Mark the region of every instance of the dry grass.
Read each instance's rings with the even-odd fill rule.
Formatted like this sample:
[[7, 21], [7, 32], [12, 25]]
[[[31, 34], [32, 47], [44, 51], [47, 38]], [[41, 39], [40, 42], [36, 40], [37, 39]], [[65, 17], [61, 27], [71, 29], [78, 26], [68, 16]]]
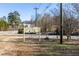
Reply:
[[0, 42], [1, 40], [0, 45], [0, 55], [4, 55], [15, 56], [25, 56], [30, 55], [30, 56], [34, 55], [32, 56], [37, 55], [41, 56], [40, 55], [42, 56], [45, 55], [46, 56], [47, 55], [48, 56], [53, 56], [51, 55], [57, 56], [55, 55], [59, 56], [60, 55], [61, 56], [66, 55], [64, 56], [68, 55], [67, 56], [71, 55], [75, 55], [73, 56], [77, 55], [75, 56], [79, 55], [79, 40], [70, 40], [66, 41], [68, 40], [63, 40], [63, 44], [61, 44], [63, 45], [59, 44], [59, 40], [52, 40], [54, 39], [46, 40], [42, 39], [40, 42], [38, 39], [26, 39], [26, 43], [25, 41], [24, 43], [22, 38], [16, 39], [15, 39], [11, 37], [7, 37], [3, 36], [1, 37], [0, 38]]

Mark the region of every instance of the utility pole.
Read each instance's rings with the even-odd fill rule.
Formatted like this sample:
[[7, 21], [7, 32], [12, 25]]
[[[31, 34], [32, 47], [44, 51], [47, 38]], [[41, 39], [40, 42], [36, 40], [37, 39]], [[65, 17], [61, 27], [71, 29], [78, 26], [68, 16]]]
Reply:
[[63, 38], [63, 18], [62, 7], [62, 3], [60, 3], [60, 44], [64, 43], [62, 42]]
[[35, 27], [37, 23], [36, 24], [37, 20], [37, 12], [38, 8], [37, 7], [33, 9], [35, 9]]
[[[40, 9], [36, 7], [35, 9], [34, 7], [35, 11], [35, 26], [37, 26], [37, 10]], [[39, 31], [39, 41], [41, 41], [41, 37], [40, 39], [41, 36]]]

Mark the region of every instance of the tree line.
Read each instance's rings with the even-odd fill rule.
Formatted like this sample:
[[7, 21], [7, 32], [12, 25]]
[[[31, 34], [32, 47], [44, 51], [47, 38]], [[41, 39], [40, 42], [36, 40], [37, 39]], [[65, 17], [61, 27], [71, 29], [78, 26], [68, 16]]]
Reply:
[[[41, 32], [57, 32], [55, 33], [60, 34], [60, 7], [58, 6], [61, 6], [57, 4], [57, 8], [49, 10], [49, 11], [50, 12], [44, 13], [44, 15], [38, 14], [37, 21], [33, 21], [33, 19], [31, 19], [32, 23], [33, 26], [36, 22], [36, 26], [40, 27], [41, 28]], [[61, 9], [63, 9], [62, 14], [63, 12], [63, 34], [67, 35], [68, 39], [70, 38], [71, 34], [78, 31], [79, 27], [79, 4], [63, 4], [63, 8]], [[0, 18], [0, 30], [7, 30], [11, 27], [12, 28], [16, 28], [14, 29], [18, 28], [19, 24], [21, 24], [21, 22], [20, 15], [18, 11], [13, 11], [15, 12], [10, 12], [7, 17], [4, 16]]]
[[0, 18], [0, 31], [9, 30], [9, 28], [17, 28], [18, 26], [21, 22], [20, 15], [18, 11], [13, 11], [15, 12], [10, 12], [7, 17], [4, 16]]
[[[63, 4], [63, 12], [62, 10], [63, 16], [63, 34], [67, 36], [67, 39], [70, 39], [71, 35], [72, 34], [76, 32], [78, 32], [79, 28], [79, 4]], [[38, 18], [37, 22], [37, 26], [41, 27], [41, 32], [57, 32], [55, 33], [60, 34], [60, 10], [59, 5], [57, 5], [58, 9], [56, 9], [50, 10], [51, 14], [49, 13], [45, 13], [42, 17], [41, 14]]]

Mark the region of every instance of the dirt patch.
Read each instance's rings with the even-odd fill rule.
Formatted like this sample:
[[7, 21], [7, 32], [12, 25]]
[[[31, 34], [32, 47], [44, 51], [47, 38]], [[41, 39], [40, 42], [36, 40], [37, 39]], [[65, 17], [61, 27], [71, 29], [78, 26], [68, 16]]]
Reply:
[[79, 40], [74, 40], [76, 39], [72, 40], [64, 41], [64, 44], [70, 44], [75, 45], [79, 45]]

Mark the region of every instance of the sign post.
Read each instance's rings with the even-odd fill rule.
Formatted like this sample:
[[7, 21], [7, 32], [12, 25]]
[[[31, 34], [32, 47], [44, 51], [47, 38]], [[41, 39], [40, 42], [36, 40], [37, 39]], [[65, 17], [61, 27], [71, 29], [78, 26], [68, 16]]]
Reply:
[[23, 24], [24, 28], [23, 30], [23, 34], [24, 38], [23, 36], [24, 43], [25, 41], [25, 24]]

